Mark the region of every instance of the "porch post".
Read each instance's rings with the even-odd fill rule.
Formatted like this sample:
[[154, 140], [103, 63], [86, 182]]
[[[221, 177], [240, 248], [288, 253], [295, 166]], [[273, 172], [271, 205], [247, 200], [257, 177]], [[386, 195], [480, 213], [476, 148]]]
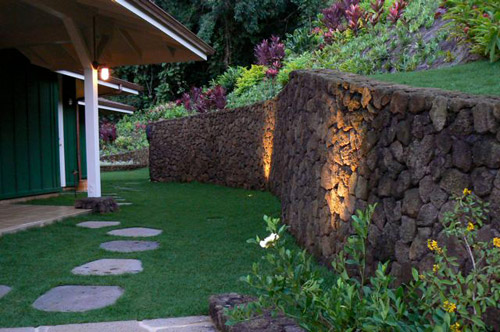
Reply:
[[97, 94], [98, 81], [97, 70], [91, 67], [84, 69], [84, 86], [85, 108], [85, 125], [86, 145], [87, 167], [87, 175], [88, 197], [101, 197], [100, 163], [99, 152], [99, 133], [98, 110], [98, 92]]

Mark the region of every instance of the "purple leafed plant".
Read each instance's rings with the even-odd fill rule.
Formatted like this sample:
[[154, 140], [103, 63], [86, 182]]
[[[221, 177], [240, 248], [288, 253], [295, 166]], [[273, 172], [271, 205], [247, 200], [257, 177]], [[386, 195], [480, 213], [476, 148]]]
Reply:
[[100, 139], [104, 141], [105, 142], [113, 142], [116, 138], [117, 136], [115, 124], [111, 122], [107, 121], [102, 121], [100, 124], [99, 129], [99, 133]]
[[395, 23], [399, 20], [404, 12], [405, 7], [407, 6], [407, 2], [404, 0], [396, 0], [392, 7], [389, 9], [389, 13], [387, 18], [390, 22]]
[[276, 62], [281, 64], [281, 60], [285, 57], [285, 45], [281, 42], [279, 37], [273, 35], [270, 40], [266, 39], [259, 44], [255, 48], [255, 55], [257, 59], [257, 64], [272, 67]]
[[186, 109], [190, 111], [195, 110], [200, 113], [205, 113], [212, 110], [223, 109], [225, 108], [227, 102], [226, 91], [222, 86], [218, 85], [213, 88], [208, 90], [205, 93], [201, 88], [193, 87], [190, 91], [190, 93], [184, 93], [181, 99], [177, 100], [176, 105], [183, 105]]
[[349, 28], [355, 33], [360, 29], [361, 25], [361, 20], [363, 16], [363, 12], [359, 5], [357, 4], [355, 5], [351, 4], [349, 8], [346, 9], [346, 16], [348, 23]]
[[360, 0], [343, 0], [333, 4], [328, 8], [322, 10], [323, 17], [321, 22], [330, 30], [338, 30], [342, 31], [346, 28], [343, 24], [345, 20], [348, 20], [347, 15], [345, 11], [353, 5], [358, 5]]
[[384, 11], [384, 8], [385, 0], [377, 0], [375, 1], [370, 3], [370, 6], [372, 11], [371, 13], [367, 13], [367, 21], [369, 21], [373, 26], [377, 24], [379, 21]]

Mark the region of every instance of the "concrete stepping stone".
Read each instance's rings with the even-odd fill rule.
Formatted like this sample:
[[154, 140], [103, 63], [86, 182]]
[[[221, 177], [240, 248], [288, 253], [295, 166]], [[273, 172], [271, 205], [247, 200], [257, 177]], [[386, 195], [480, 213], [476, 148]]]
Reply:
[[5, 295], [11, 291], [11, 288], [5, 285], [0, 285], [0, 299], [5, 296]]
[[156, 236], [162, 233], [162, 230], [155, 229], [149, 228], [138, 227], [134, 227], [132, 228], [116, 229], [108, 232], [107, 234], [110, 235], [128, 237], [151, 237]]
[[124, 253], [137, 252], [153, 250], [157, 249], [159, 246], [159, 242], [149, 241], [112, 241], [106, 242], [101, 244], [100, 247], [105, 250], [113, 252], [122, 252]]
[[82, 286], [69, 285], [65, 286], [59, 286], [52, 289], [37, 299], [33, 304], [34, 308], [42, 311], [55, 312], [82, 312], [90, 310], [102, 308], [114, 304], [124, 291], [121, 287], [115, 286]]
[[132, 203], [126, 202], [118, 202], [117, 205], [120, 206], [127, 206], [132, 205]]
[[128, 273], [135, 274], [143, 271], [142, 262], [136, 259], [102, 259], [93, 261], [80, 266], [74, 268], [72, 271], [73, 274], [82, 275], [95, 275], [99, 276], [112, 275], [119, 275]]
[[85, 221], [87, 222], [82, 222], [77, 224], [78, 227], [81, 227], [95, 229], [107, 227], [116, 226], [120, 225], [120, 222], [116, 221]]

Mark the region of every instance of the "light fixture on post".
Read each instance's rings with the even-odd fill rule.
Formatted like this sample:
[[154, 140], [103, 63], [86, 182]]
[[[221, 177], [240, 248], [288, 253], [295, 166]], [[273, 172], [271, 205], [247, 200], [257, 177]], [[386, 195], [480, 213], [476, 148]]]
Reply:
[[110, 78], [110, 69], [106, 66], [98, 63], [96, 53], [96, 18], [94, 15], [93, 20], [93, 30], [92, 28], [93, 36], [93, 56], [94, 60], [92, 63], [93, 68], [99, 72], [99, 76], [101, 80], [106, 81]]

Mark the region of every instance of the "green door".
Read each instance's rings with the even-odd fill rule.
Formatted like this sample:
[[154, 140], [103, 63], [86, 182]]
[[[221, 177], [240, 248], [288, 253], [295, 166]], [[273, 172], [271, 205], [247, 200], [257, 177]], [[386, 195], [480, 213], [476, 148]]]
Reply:
[[19, 197], [60, 191], [57, 111], [58, 97], [58, 83], [56, 74], [43, 68], [31, 65], [27, 59], [18, 52], [13, 50], [1, 50], [0, 55], [0, 60], [4, 65], [0, 66], [0, 135], [0, 199]]
[[[77, 141], [78, 131], [77, 127], [79, 127], [80, 145], [80, 152], [81, 178], [85, 180], [87, 176], [86, 157], [85, 134], [85, 129], [84, 106], [78, 106], [75, 97], [76, 93], [75, 89], [75, 79], [70, 77], [63, 77], [62, 81], [63, 91], [63, 114], [64, 136], [65, 163], [66, 177], [66, 185], [70, 187], [75, 185], [75, 178], [77, 182], [79, 176], [78, 157], [78, 148]], [[77, 114], [79, 114], [77, 123]]]

